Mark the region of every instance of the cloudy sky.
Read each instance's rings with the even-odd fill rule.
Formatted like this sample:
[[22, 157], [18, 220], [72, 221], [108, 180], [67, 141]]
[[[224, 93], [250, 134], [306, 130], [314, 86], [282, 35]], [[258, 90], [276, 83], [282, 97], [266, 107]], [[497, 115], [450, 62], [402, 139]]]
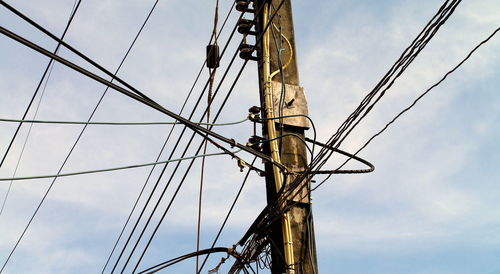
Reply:
[[[500, 173], [497, 168], [500, 161], [500, 94], [500, 37], [494, 37], [467, 62], [360, 154], [376, 166], [375, 173], [334, 177], [313, 193], [313, 199], [319, 268], [321, 273], [500, 273], [500, 267]], [[319, 140], [324, 142], [376, 84], [442, 4], [441, 0], [323, 1], [295, 1], [293, 5], [300, 79], [307, 92], [311, 116], [317, 126]], [[59, 178], [6, 267], [3, 273], [96, 273], [101, 271], [151, 168], [139, 168], [124, 171]], [[161, 0], [119, 73], [121, 77], [168, 109], [179, 112], [204, 58], [204, 52], [212, 29], [214, 1]], [[343, 149], [353, 151], [467, 55], [470, 50], [500, 26], [500, 2], [493, 0], [464, 1], [379, 104], [344, 143]], [[82, 2], [65, 40], [109, 70], [115, 71], [153, 4], [153, 0], [101, 1], [89, 0]], [[89, 125], [62, 171], [68, 172], [154, 162], [172, 126], [110, 127]], [[11, 178], [19, 160], [16, 176], [52, 174], [57, 172], [82, 128], [78, 125], [33, 125], [23, 125], [0, 173], [1, 178]], [[56, 63], [42, 96], [38, 95], [28, 117], [37, 119], [83, 121], [87, 119], [106, 88]], [[197, 202], [201, 161], [196, 161], [143, 260], [140, 269], [195, 250]], [[0, 37], [0, 118], [21, 118], [48, 62], [47, 58], [5, 37]], [[209, 246], [245, 176], [228, 156], [215, 156], [207, 161], [201, 246]], [[14, 181], [0, 219], [0, 264], [4, 262], [52, 180]], [[228, 247], [238, 241], [265, 204], [264, 180], [252, 173], [218, 245]], [[109, 89], [94, 117], [94, 121], [170, 121], [166, 117]], [[74, 4], [73, 0], [11, 1], [9, 3], [57, 35], [61, 36]], [[218, 121], [230, 122], [244, 119], [248, 107], [258, 104], [257, 66], [249, 62]], [[56, 44], [1, 6], [0, 25], [29, 39], [52, 51]], [[244, 144], [252, 132], [252, 124], [246, 123], [229, 127], [219, 127], [215, 130]], [[178, 171], [151, 221], [156, 224], [184, 173]], [[213, 106], [218, 108], [243, 62], [237, 58]], [[17, 125], [3, 122], [0, 126], [0, 156], [4, 153]], [[208, 74], [204, 72], [182, 115], [189, 116]], [[241, 37], [235, 36], [216, 76], [221, 77]], [[190, 259], [166, 273], [193, 273], [194, 261]], [[167, 159], [183, 127], [177, 126], [161, 159]], [[238, 15], [233, 12], [219, 42], [223, 45]], [[66, 50], [59, 54], [97, 73], [93, 68]], [[187, 131], [173, 157], [179, 158], [192, 133]], [[171, 163], [159, 185], [163, 190], [176, 165]], [[202, 140], [196, 137], [185, 155], [193, 155]], [[227, 13], [233, 1], [220, 1], [221, 16]], [[161, 170], [156, 168], [145, 190], [150, 191]], [[206, 271], [219, 263], [221, 255], [217, 254], [210, 259]], [[0, 181], [0, 199], [7, 191], [10, 182]], [[202, 112], [196, 111], [192, 119], [199, 120]], [[182, 163], [179, 171], [185, 171], [189, 163]], [[153, 226], [144, 233], [151, 236]], [[333, 159], [329, 167], [342, 159]]]

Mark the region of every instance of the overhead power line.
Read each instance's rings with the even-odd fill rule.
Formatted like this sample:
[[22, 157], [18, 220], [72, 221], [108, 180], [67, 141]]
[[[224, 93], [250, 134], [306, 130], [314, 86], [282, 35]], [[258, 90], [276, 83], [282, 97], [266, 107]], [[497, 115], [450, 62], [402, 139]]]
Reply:
[[288, 199], [291, 194], [301, 192], [296, 189], [301, 181], [308, 177], [314, 176], [330, 158], [335, 151], [329, 149], [334, 148], [338, 149], [341, 144], [353, 130], [366, 116], [380, 100], [392, 86], [396, 81], [435, 35], [440, 28], [449, 18], [453, 13], [462, 0], [455, 0], [453, 1], [445, 1], [438, 11], [426, 25], [413, 41], [403, 52], [397, 61], [379, 82], [372, 91], [368, 93], [357, 108], [329, 139], [325, 144], [327, 144], [310, 163], [305, 173], [297, 178], [292, 184], [291, 188], [285, 196], [281, 197], [281, 203]]
[[[481, 42], [468, 53], [466, 57], [461, 60], [458, 64], [449, 71], [437, 82], [430, 87], [415, 99], [409, 106], [404, 109], [399, 113], [380, 130], [366, 141], [364, 145], [357, 150], [353, 155], [353, 156], [346, 160], [337, 170], [343, 167], [349, 160], [355, 156], [369, 145], [373, 140], [384, 132], [391, 125], [398, 119], [408, 111], [414, 107], [419, 101], [433, 89], [442, 83], [448, 76], [454, 72], [470, 58], [474, 53], [478, 49], [496, 35], [500, 28], [497, 28], [494, 32]], [[329, 179], [331, 175], [330, 175], [319, 184], [313, 189], [310, 191], [313, 191], [318, 188]]]
[[[61, 173], [50, 175], [39, 175], [22, 177], [6, 178], [0, 178], [0, 181], [12, 181], [29, 180], [49, 178], [65, 177], [72, 176], [88, 174], [108, 172], [136, 168], [150, 166], [154, 165], [181, 161], [203, 157], [208, 157], [229, 154], [225, 152], [220, 152], [218, 153], [213, 153], [193, 156], [163, 161], [149, 163], [129, 165], [125, 166], [111, 168], [91, 170], [85, 171], [66, 173]], [[238, 150], [231, 153], [235, 154], [242, 150]]]
[[[305, 172], [296, 177], [289, 185], [286, 191], [283, 189], [278, 192], [277, 199], [266, 208], [256, 221], [245, 237], [243, 242], [239, 242], [247, 248], [256, 248], [260, 245], [256, 241], [264, 235], [257, 235], [258, 232], [267, 231], [269, 224], [273, 223], [280, 218], [289, 207], [289, 201], [299, 194], [307, 184], [301, 183], [305, 180], [310, 181], [313, 176], [318, 173], [342, 142], [368, 113], [372, 110], [374, 106], [412, 62], [434, 36], [439, 29], [448, 19], [461, 1], [456, 0], [454, 1], [446, 1], [411, 44], [401, 55], [397, 61], [389, 71], [368, 95], [363, 99], [361, 103], [351, 115], [344, 122], [325, 144], [325, 145], [306, 168]], [[241, 254], [255, 254], [255, 250], [250, 251], [244, 250]]]
[[[132, 208], [127, 218], [127, 219], [120, 232], [102, 270], [103, 274], [111, 258], [114, 253], [117, 246], [122, 237], [125, 230], [139, 202], [150, 179], [154, 169], [156, 166], [155, 164], [151, 169]], [[207, 61], [205, 58], [204, 61], [187, 95], [179, 113], [181, 115], [197, 83], [199, 79]], [[230, 8], [224, 21], [219, 31], [217, 36], [211, 36], [209, 43], [212, 43], [213, 39], [217, 40], [220, 34], [224, 29], [229, 18], [229, 17], [234, 9], [235, 3], [234, 1], [233, 4]], [[202, 90], [194, 107], [188, 119], [191, 120], [209, 84], [210, 79], [209, 79]], [[175, 128], [176, 123], [170, 130], [157, 156], [156, 161], [160, 161], [159, 160]], [[219, 58], [219, 62], [223, 57], [230, 42], [231, 41], [236, 30], [236, 25], [232, 31], [228, 38], [223, 50]], [[151, 194], [148, 198], [146, 204], [148, 204], [153, 194], [159, 183], [159, 178], [157, 182], [151, 192]], [[144, 207], [142, 212], [141, 210], [140, 217], [144, 212], [145, 208]], [[173, 151], [169, 157], [169, 159], [172, 159]], [[168, 164], [167, 162], [163, 169], [165, 169]], [[174, 147], [174, 151], [178, 143], [178, 141]]]
[[[17, 15], [36, 27], [61, 44], [92, 64], [95, 64], [96, 67], [104, 69], [84, 55], [74, 49], [37, 24], [32, 20], [1, 0], [0, 3], [6, 7]], [[50, 184], [36, 208], [15, 244], [8, 256], [0, 271], [1, 273], [9, 261], [12, 255], [23, 238], [26, 232], [40, 209], [55, 183], [57, 177], [55, 177]], [[116, 78], [117, 75], [143, 30], [158, 2], [157, 0], [153, 6], [145, 20], [138, 31], [117, 68], [114, 74], [111, 74], [111, 83], [116, 79], [120, 82], [124, 82]], [[85, 125], [80, 132], [64, 160], [58, 171], [60, 174], [86, 129], [88, 125]], [[95, 106], [87, 121], [90, 122], [101, 103], [108, 90], [109, 86], [107, 84], [105, 89]], [[130, 86], [126, 82], [124, 86]], [[52, 62], [55, 58], [51, 58]], [[53, 56], [57, 56], [54, 53]]]
[[[54, 63], [52, 58], [47, 65], [40, 79], [28, 105], [21, 119], [25, 119], [34, 102], [45, 79], [45, 84], [43, 87], [39, 102], [36, 108], [34, 116], [35, 118], [37, 113], [48, 82], [51, 75]], [[75, 16], [81, 4], [81, 0], [77, 0], [73, 8], [65, 28], [60, 38], [62, 40], [64, 39]], [[0, 162], [0, 169], [9, 153], [12, 146], [17, 137], [21, 127], [23, 123], [21, 121], [17, 127], [14, 133]], [[14, 170], [13, 176], [15, 176], [17, 172], [20, 163], [32, 129], [32, 125], [30, 125], [28, 132], [26, 136]], [[0, 211], [0, 217], [3, 212], [12, 187], [12, 182], [11, 182], [4, 197]], [[59, 42], [53, 52], [57, 54], [60, 48], [61, 44]]]
[[[88, 121], [90, 122], [80, 121], [65, 121], [43, 120], [24, 120], [4, 118], [0, 118], [0, 122], [18, 122], [25, 123], [48, 124], [55, 124], [78, 125], [96, 125], [119, 126], [134, 126], [157, 125], [168, 125], [183, 124], [179, 122], [96, 122]], [[227, 126], [240, 124], [249, 120], [246, 118], [241, 120], [233, 122], [221, 123], [214, 123], [192, 122], [198, 125], [219, 126]]]
[[[191, 160], [179, 184], [174, 192], [173, 196], [169, 203], [167, 208], [162, 215], [158, 224], [155, 228], [146, 245], [136, 265], [136, 270], [154, 236], [169, 210], [186, 178], [187, 174], [191, 168], [195, 160]], [[137, 239], [136, 243], [129, 256], [122, 270], [123, 272], [127, 264], [135, 250], [147, 227], [161, 200], [179, 167], [179, 163], [178, 162], [158, 200], [143, 229]], [[249, 60], [245, 60], [230, 88], [228, 93], [223, 101], [221, 106], [213, 121], [217, 120], [222, 110], [234, 88], [236, 83], [240, 77], [243, 70]], [[216, 96], [227, 74], [227, 69], [220, 81], [218, 86], [214, 94], [214, 98]], [[194, 138], [194, 133], [188, 142], [182, 156], [186, 153]], [[231, 66], [239, 51], [236, 51], [229, 65]], [[156, 182], [158, 183], [165, 170], [165, 166]], [[198, 154], [202, 148], [203, 142], [195, 153]], [[133, 230], [130, 234], [129, 237], [130, 240], [135, 230], [135, 226]], [[203, 119], [207, 112], [207, 108], [205, 111], [200, 121]], [[262, 37], [261, 35], [257, 40], [257, 44]], [[180, 138], [184, 135], [184, 130], [182, 131]], [[121, 252], [124, 252], [126, 246], [124, 246]], [[177, 146], [178, 143], [175, 144], [174, 150]], [[174, 151], [173, 150], [171, 156], [174, 152]], [[140, 221], [138, 220], [136, 224]]]

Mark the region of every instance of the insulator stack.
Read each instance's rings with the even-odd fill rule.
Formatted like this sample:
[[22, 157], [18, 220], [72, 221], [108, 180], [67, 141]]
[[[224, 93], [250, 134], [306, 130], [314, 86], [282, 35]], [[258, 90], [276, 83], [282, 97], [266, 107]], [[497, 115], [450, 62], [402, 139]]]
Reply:
[[[239, 33], [243, 35], [245, 43], [242, 43], [239, 48], [240, 52], [239, 57], [245, 60], [250, 60], [257, 61], [260, 59], [252, 54], [256, 50], [256, 46], [250, 45], [246, 43], [246, 39], [248, 35], [256, 36], [257, 33], [251, 29], [255, 26], [255, 22], [256, 21], [244, 18], [241, 18], [237, 23], [237, 29]], [[253, 6], [253, 1], [249, 0], [235, 0], [236, 6], [236, 10], [237, 10], [243, 13], [250, 13], [254, 14], [255, 10]], [[251, 9], [250, 4], [252, 4], [252, 8]]]

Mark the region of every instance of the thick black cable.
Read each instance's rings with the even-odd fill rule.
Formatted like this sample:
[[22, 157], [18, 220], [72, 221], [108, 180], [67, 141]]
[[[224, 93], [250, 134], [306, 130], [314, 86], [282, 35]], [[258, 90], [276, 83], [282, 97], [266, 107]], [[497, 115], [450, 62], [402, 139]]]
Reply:
[[[51, 69], [53, 66], [53, 60], [51, 59], [47, 65], [39, 81], [22, 117], [21, 120], [23, 120], [26, 118], [29, 111], [47, 75], [47, 83], [50, 76]], [[60, 38], [62, 40], [64, 39], [67, 32], [81, 3], [81, 0], [78, 0], [73, 8], [65, 28]], [[0, 168], [1, 168], [19, 132], [23, 122], [20, 122], [17, 127], [11, 140], [0, 162]], [[10, 182], [8, 189], [3, 200], [2, 205], [0, 211], [0, 217], [2, 215], [7, 200], [12, 186], [12, 182]], [[56, 55], [61, 45], [59, 42], [53, 52]], [[29, 134], [28, 135], [23, 146], [23, 152], [27, 141]], [[22, 155], [22, 151], [19, 158], [18, 165]], [[30, 133], [31, 131], [32, 125], [30, 125]], [[16, 168], [17, 171], [17, 165]]]
[[41, 47], [23, 38], [0, 26], [0, 32], [10, 38], [17, 41], [26, 46], [56, 60], [57, 61], [77, 71], [86, 76], [114, 89], [119, 92], [160, 112], [177, 120], [198, 134], [203, 136], [208, 133], [208, 135], [226, 143], [234, 147], [237, 147], [243, 150], [275, 165], [280, 169], [284, 171], [287, 168], [278, 163], [268, 156], [260, 152], [255, 151], [237, 142], [233, 139], [228, 138], [212, 131], [208, 130], [197, 124], [192, 122], [185, 118], [176, 114], [153, 101], [147, 99], [104, 79], [77, 65], [59, 56], [55, 55]]
[[[194, 162], [195, 161], [191, 161], [185, 173], [173, 195], [169, 204], [167, 208], [160, 219], [142, 253], [133, 271], [135, 271], [139, 265], [146, 251], [165, 217], [168, 212], [180, 189], [186, 177]], [[246, 59], [231, 86], [226, 97], [222, 103], [220, 108], [213, 121], [216, 121], [234, 88], [242, 73], [245, 67], [248, 62]], [[167, 189], [180, 164], [177, 164], [167, 184]], [[256, 40], [256, 44], [258, 44], [262, 38], [262, 33]], [[184, 153], [186, 152], [190, 144], [193, 139], [194, 135], [192, 137], [188, 144]], [[203, 142], [202, 143], [194, 155], [196, 155], [200, 152]], [[282, 0], [278, 8], [278, 11], [284, 3], [286, 0]], [[133, 250], [128, 258], [128, 262], [133, 254]], [[138, 245], [140, 239], [138, 239], [134, 248]], [[266, 29], [271, 25], [269, 24], [264, 28]], [[151, 213], [150, 218], [152, 218], [154, 212]], [[277, 12], [273, 14], [273, 19], [275, 15], [276, 17]], [[223, 80], [220, 81], [219, 88], [222, 83]], [[283, 171], [287, 168], [279, 168]], [[269, 162], [276, 163], [273, 160]], [[143, 230], [144, 233], [147, 224]], [[284, 176], [286, 176], [286, 172], [284, 172]], [[203, 118], [207, 111], [206, 109]], [[125, 267], [121, 270], [124, 271]], [[280, 164], [278, 167], [282, 165]], [[138, 237], [141, 238], [142, 236]]]
[[[344, 132], [347, 132], [344, 136], [347, 136], [349, 127], [352, 129], [357, 125], [351, 126], [351, 125], [364, 109], [368, 107], [368, 111], [372, 109], [368, 105], [372, 99], [378, 92], [393, 76], [399, 69], [399, 72], [388, 85], [385, 89], [386, 90], [393, 84], [396, 79], [413, 59], [415, 55], [413, 52], [417, 47], [422, 44], [423, 39], [429, 35], [431, 30], [433, 30], [442, 20], [445, 13], [449, 11], [449, 7], [445, 7], [448, 3], [444, 3], [441, 7], [437, 14], [434, 17], [421, 32], [408, 48], [405, 50], [400, 58], [393, 66], [386, 75], [369, 94], [365, 97], [360, 105], [338, 130], [327, 143], [337, 142], [341, 137]], [[311, 163], [315, 166], [315, 158]], [[405, 61], [407, 65], [401, 66]], [[419, 38], [422, 34], [423, 38]], [[433, 22], [436, 17], [436, 22]], [[341, 144], [337, 144], [338, 147]]]
[[[121, 231], [108, 257], [105, 265], [101, 273], [103, 273], [113, 254], [125, 230], [140, 199], [141, 198], [145, 188], [148, 183], [156, 165], [151, 168], [151, 169], [141, 190]], [[194, 82], [191, 87], [179, 112], [179, 115], [181, 115], [196, 85], [206, 64], [207, 60], [205, 59], [196, 77]], [[167, 137], [164, 142], [160, 151], [157, 156], [156, 161], [158, 161], [162, 154], [167, 144], [176, 125], [174, 125], [169, 132]], [[230, 15], [234, 9], [235, 2], [233, 3], [219, 31], [219, 35], [223, 30]], [[223, 50], [219, 59], [223, 57], [236, 28], [235, 28], [229, 38]], [[200, 101], [203, 94], [206, 88], [206, 84], [205, 87], [199, 97], [198, 102]], [[195, 111], [196, 107], [195, 107], [189, 118], [190, 120]], [[212, 35], [209, 44], [210, 44], [214, 38]], [[217, 41], [218, 36], [215, 37]], [[171, 159], [172, 155], [171, 156], [169, 159]]]
[[[464, 63], [471, 57], [473, 53], [483, 45], [489, 41], [500, 29], [498, 27], [494, 32], [481, 42], [469, 52], [467, 56], [461, 60], [458, 64], [449, 71], [437, 82], [430, 87], [415, 99], [409, 106], [404, 109], [399, 113], [389, 122], [380, 130], [375, 134], [361, 147], [352, 155], [355, 156], [369, 145], [374, 139], [380, 135], [392, 124], [404, 114], [412, 108], [426, 95], [433, 89], [442, 83], [448, 76], [454, 72]], [[313, 189], [310, 191], [313, 191], [319, 187], [328, 180], [329, 176], [324, 180]], [[339, 168], [340, 168], [347, 163], [349, 159], [343, 163]]]
[[[366, 100], [371, 100], [375, 95], [390, 78], [395, 72], [397, 67], [402, 67], [402, 71], [407, 67], [416, 56], [416, 54], [411, 54], [415, 50], [417, 50], [417, 54], [436, 32], [439, 27], [447, 20], [460, 1], [453, 1], [450, 7], [447, 7], [448, 1], [446, 1], [441, 7], [438, 12], [414, 41], [403, 53], [400, 58], [383, 79], [369, 95], [367, 95], [360, 106], [356, 110], [344, 123], [330, 139], [326, 146], [337, 148], [339, 144], [336, 143], [342, 133], [348, 128], [343, 126], [352, 123], [357, 116], [361, 113], [361, 108], [365, 108], [368, 105]], [[321, 167], [331, 155], [331, 151], [327, 158], [323, 148], [311, 162], [305, 172], [294, 180], [290, 186], [290, 188], [285, 195], [280, 195], [275, 204], [267, 209], [267, 215], [271, 214], [275, 217], [269, 216], [266, 218], [271, 218], [266, 222], [271, 223], [278, 218], [287, 209], [283, 205], [288, 200], [288, 196], [301, 192], [296, 190], [300, 185], [302, 189], [306, 184], [299, 184], [305, 179], [314, 175]], [[436, 22], [432, 22], [435, 18], [439, 18]], [[409, 55], [405, 56], [409, 50], [410, 51]], [[422, 39], [421, 37], [423, 32], [424, 34]], [[403, 61], [407, 61], [405, 65]]]
[[[366, 107], [365, 112], [357, 122], [348, 129], [347, 126], [338, 134], [333, 137], [330, 142], [336, 142], [336, 147], [338, 148], [342, 142], [367, 114], [393, 84], [397, 78], [401, 75], [414, 59], [430, 40], [441, 26], [442, 26], [453, 12], [460, 2], [455, 0], [449, 6], [445, 7], [448, 1], [445, 2], [439, 11], [409, 47], [404, 51], [409, 53], [400, 60], [391, 68], [389, 76], [382, 80], [373, 91], [369, 93], [362, 103], [361, 108], [356, 109], [355, 114], [348, 125], [354, 122], [354, 121]], [[381, 89], [388, 81], [390, 83], [384, 88], [375, 102], [368, 106], [371, 100]], [[399, 69], [399, 71], [390, 82], [389, 81]], [[345, 132], [343, 139], [340, 136]], [[436, 18], [436, 22], [431, 22]], [[322, 160], [324, 164], [327, 160]], [[420, 36], [424, 36], [423, 37], [419, 39]]]
[[315, 141], [307, 138], [304, 140], [313, 143], [331, 150], [335, 152], [343, 155], [349, 157], [349, 159], [347, 160], [353, 159], [364, 164], [369, 167], [368, 169], [348, 170], [343, 170], [339, 169], [343, 167], [343, 164], [341, 167], [334, 170], [322, 170], [316, 171], [316, 174], [352, 174], [369, 173], [374, 171], [375, 170], [375, 166], [371, 163], [366, 160], [359, 157], [354, 154], [349, 153], [345, 151], [341, 150], [337, 148], [329, 147], [326, 145], [317, 141]]
[[154, 273], [165, 268], [173, 265], [182, 261], [196, 256], [214, 253], [224, 252], [230, 254], [234, 254], [234, 250], [230, 248], [220, 247], [213, 247], [215, 248], [203, 249], [205, 250], [200, 250], [187, 254], [183, 255], [167, 261], [163, 262], [140, 272], [137, 274], [148, 273]]
[[[425, 33], [429, 33], [430, 37], [422, 42], [416, 44], [419, 44], [419, 47], [415, 55], [409, 58], [409, 62], [411, 62], [416, 56], [425, 46], [438, 30], [440, 26], [442, 26], [453, 12], [457, 6], [461, 1], [452, 1], [451, 6], [444, 10], [449, 13], [442, 16], [440, 21], [435, 23], [435, 28], [431, 31], [430, 29]], [[379, 96], [375, 101], [367, 110], [361, 119], [365, 117], [368, 111], [370, 111], [374, 104], [378, 102], [388, 88], [386, 88]], [[332, 151], [324, 160], [320, 166], [308, 176], [311, 176], [323, 166], [326, 161], [331, 155]], [[330, 175], [318, 185], [313, 189], [316, 189], [332, 176]], [[340, 168], [348, 162], [350, 158], [348, 158]], [[337, 149], [341, 142], [338, 142], [335, 146]], [[410, 63], [408, 63], [403, 67], [406, 68]], [[288, 192], [288, 196], [291, 195], [292, 192]], [[292, 195], [296, 196], [299, 191]], [[398, 76], [403, 72], [401, 71]], [[283, 198], [283, 201], [287, 198]], [[359, 122], [354, 125], [356, 125], [360, 122]], [[305, 186], [303, 186], [300, 189], [301, 189]], [[346, 139], [345, 138], [340, 140]], [[356, 155], [357, 153], [353, 154]]]
[[[152, 191], [148, 200], [144, 206], [142, 211], [131, 233], [130, 232], [129, 238], [125, 244], [119, 257], [115, 265], [116, 267], [116, 265], [120, 259], [122, 254], [124, 251], [138, 224], [152, 196], [157, 187], [159, 182], [165, 171], [166, 167], [165, 165]], [[229, 66], [221, 80], [222, 83], [224, 80], [237, 55], [238, 51], [236, 51], [231, 60]], [[175, 144], [170, 156], [171, 157], [172, 157], [181, 139], [185, 132], [186, 128], [185, 126], [184, 128], [180, 135], [176, 144]], [[203, 93], [202, 93], [196, 104], [190, 117], [191, 118], [194, 113], [195, 110], [201, 99], [201, 96], [203, 96]], [[235, 26], [232, 33], [231, 32], [230, 39], [231, 39], [236, 30], [236, 26]], [[203, 91], [204, 92], [207, 87], [209, 83], [209, 81], [207, 81]], [[187, 146], [188, 148], [194, 137], [194, 135], [193, 135]], [[214, 98], [217, 94], [220, 87], [220, 83], [219, 86], [216, 91], [217, 92], [214, 94]], [[178, 166], [177, 165], [172, 175], [173, 178], [173, 176], [177, 170]], [[170, 180], [163, 192], [164, 193], [168, 187], [169, 183], [170, 185]], [[202, 120], [204, 116], [200, 119], [200, 121]], [[187, 153], [185, 149], [184, 154]], [[206, 114], [207, 110], [205, 110], [205, 114], [204, 115]], [[243, 13], [240, 17], [240, 19], [243, 15]], [[226, 47], [229, 43], [229, 41], [226, 45]], [[225, 48], [223, 52], [224, 54], [225, 49], [227, 48]], [[151, 215], [150, 218], [152, 217]]]
[[115, 80], [143, 98], [148, 100], [154, 103], [154, 101], [141, 92], [106, 69], [76, 49], [60, 39], [49, 31], [38, 24], [28, 17], [5, 2], [0, 0], [0, 4], [7, 8], [16, 15], [54, 40], [59, 43], [72, 52], [92, 65], [104, 73], [111, 78]]
[[[428, 23], [420, 33], [413, 41], [403, 52], [398, 60], [390, 69], [383, 78], [379, 82], [371, 92], [363, 99], [361, 103], [358, 107], [339, 128], [335, 134], [331, 138], [327, 143], [332, 142], [340, 137], [348, 128], [351, 124], [368, 105], [370, 101], [375, 95], [391, 78], [398, 69], [402, 63], [406, 61], [417, 45], [421, 44], [421, 36], [427, 36], [430, 30], [438, 21], [434, 22], [435, 18], [441, 19], [444, 12], [448, 9], [446, 6], [448, 1], [446, 1], [440, 8], [438, 12], [434, 16]], [[317, 159], [313, 159], [310, 163], [314, 165]]]
[[314, 141], [315, 143], [317, 139], [317, 132], [316, 127], [314, 122], [308, 115], [300, 114], [296, 114], [292, 115], [288, 115], [276, 117], [266, 118], [255, 117], [253, 114], [248, 117], [250, 121], [259, 122], [271, 120], [282, 119], [296, 117], [303, 117], [307, 119], [310, 123], [313, 130], [313, 141], [313, 145], [311, 150], [311, 154], [314, 155], [315, 145]]
[[[435, 34], [439, 28], [443, 25], [450, 16], [461, 1], [454, 0], [448, 7], [448, 0], [441, 7], [438, 12], [426, 26], [408, 48], [403, 52], [402, 56], [391, 69], [390, 71], [395, 73], [402, 62], [406, 62], [399, 71], [396, 76], [382, 92], [372, 105], [362, 104], [358, 108], [353, 114], [354, 119], [357, 118], [363, 109], [368, 107], [360, 119], [349, 129], [345, 128], [342, 130], [339, 129], [330, 139], [326, 144], [330, 147], [338, 148], [342, 142], [348, 135], [359, 123], [380, 99], [391, 86], [394, 82], [404, 71]], [[299, 184], [301, 180], [304, 180], [305, 176], [313, 176], [326, 162], [331, 157], [333, 150], [326, 154], [325, 149], [322, 149], [318, 155], [312, 161], [305, 173], [297, 178], [291, 187], [291, 189], [295, 189]], [[384, 78], [367, 96], [363, 101], [370, 100], [366, 98], [373, 98], [386, 82], [387, 83], [392, 76], [389, 72]], [[341, 134], [347, 131], [347, 132], [341, 140]], [[435, 18], [437, 22], [433, 22]], [[411, 54], [405, 56], [406, 53]], [[351, 123], [355, 120], [351, 120], [350, 123]], [[292, 193], [290, 190], [288, 194]], [[422, 35], [423, 37], [419, 39]]]

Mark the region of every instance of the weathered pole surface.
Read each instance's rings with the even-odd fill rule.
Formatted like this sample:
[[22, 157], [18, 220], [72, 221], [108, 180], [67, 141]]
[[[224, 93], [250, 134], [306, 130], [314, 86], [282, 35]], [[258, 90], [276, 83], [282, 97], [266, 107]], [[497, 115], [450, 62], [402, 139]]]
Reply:
[[[259, 53], [260, 57], [259, 67], [260, 89], [262, 112], [264, 118], [268, 118], [298, 114], [308, 115], [307, 104], [304, 92], [300, 85], [292, 13], [291, 0], [286, 0], [272, 21], [273, 25], [268, 27], [264, 36], [268, 35], [268, 39], [263, 39], [259, 46]], [[291, 209], [287, 212], [288, 216], [277, 221], [272, 227], [271, 238], [272, 273], [318, 273], [317, 265], [313, 223], [311, 215], [310, 182], [306, 181], [303, 190], [304, 195], [298, 195], [292, 202]], [[307, 165], [307, 150], [304, 143], [295, 136], [288, 136], [278, 139], [279, 157], [282, 164], [286, 166], [291, 173], [284, 184], [288, 184], [295, 178], [294, 174], [300, 173]], [[304, 132], [309, 126], [309, 121], [303, 117], [285, 118], [282, 126], [279, 119], [274, 120], [274, 128], [268, 124], [263, 124], [263, 137], [270, 140], [272, 136], [278, 137], [289, 134], [295, 134], [304, 139]], [[257, 19], [257, 32], [262, 33], [267, 22], [277, 10], [283, 0], [256, 0], [255, 5], [257, 11], [263, 5], [269, 5], [268, 13], [262, 12]], [[266, 173], [267, 197], [269, 203], [275, 202], [277, 194], [276, 171], [271, 164], [266, 164]], [[287, 238], [284, 222], [288, 222], [293, 249], [293, 266], [287, 265], [286, 252], [287, 243], [282, 239]], [[264, 147], [265, 152], [272, 156], [273, 145], [269, 144]], [[280, 62], [282, 67], [283, 77], [280, 72]], [[272, 103], [267, 99], [270, 94]], [[281, 49], [281, 58], [279, 58], [279, 49]], [[266, 70], [266, 62], [270, 63]], [[270, 71], [272, 77], [268, 77]], [[269, 55], [267, 60], [265, 54]]]

